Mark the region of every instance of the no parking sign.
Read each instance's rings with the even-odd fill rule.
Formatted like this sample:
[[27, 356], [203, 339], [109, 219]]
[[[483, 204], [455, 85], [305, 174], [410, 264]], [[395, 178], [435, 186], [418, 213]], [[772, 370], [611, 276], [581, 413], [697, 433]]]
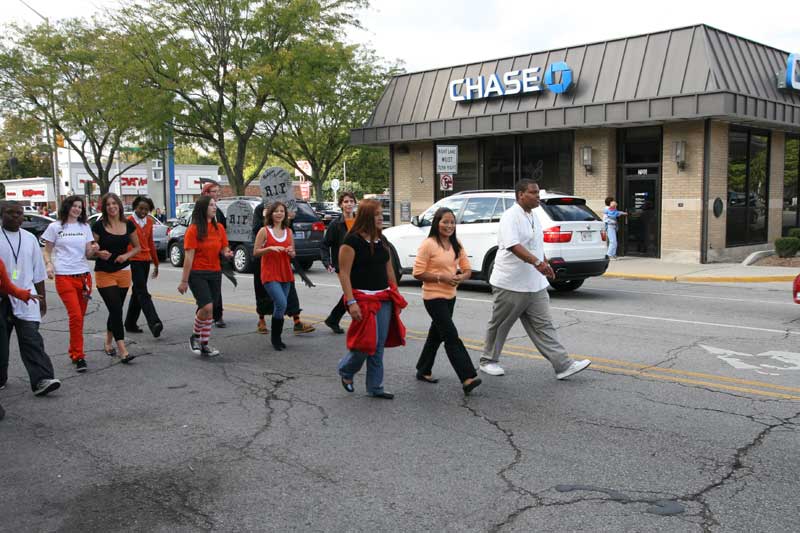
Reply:
[[453, 175], [444, 173], [440, 175], [440, 191], [449, 191], [453, 190]]

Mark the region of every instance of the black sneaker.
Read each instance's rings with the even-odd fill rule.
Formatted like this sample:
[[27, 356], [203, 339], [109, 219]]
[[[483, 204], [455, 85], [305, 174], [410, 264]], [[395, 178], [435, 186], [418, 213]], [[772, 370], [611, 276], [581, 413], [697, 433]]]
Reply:
[[201, 347], [200, 343], [199, 338], [198, 336], [194, 334], [190, 336], [190, 343], [191, 351], [196, 355], [200, 355], [201, 353]]
[[1, 404], [0, 407], [0, 420], [2, 420], [5, 416], [5, 411], [2, 406]]
[[152, 334], [154, 338], [159, 338], [163, 329], [163, 323], [159, 322], [157, 322], [152, 326], [151, 331]]
[[220, 319], [215, 321], [215, 323], [214, 323], [217, 328], [226, 328], [227, 326], [226, 322], [221, 318]]
[[330, 321], [326, 319], [324, 323], [327, 326], [335, 333], [338, 334], [344, 334], [345, 332], [340, 326], [339, 324], [331, 322]]
[[61, 382], [57, 379], [42, 379], [38, 383], [34, 392], [35, 396], [43, 396], [58, 389], [61, 386]]
[[76, 371], [80, 373], [87, 372], [88, 368], [86, 361], [82, 358], [75, 361], [75, 363]]
[[207, 344], [203, 344], [201, 347], [201, 355], [205, 357], [215, 357], [220, 355], [219, 350]]
[[143, 333], [143, 329], [141, 328], [137, 325], [132, 325], [134, 326], [125, 326], [125, 331], [129, 333]]

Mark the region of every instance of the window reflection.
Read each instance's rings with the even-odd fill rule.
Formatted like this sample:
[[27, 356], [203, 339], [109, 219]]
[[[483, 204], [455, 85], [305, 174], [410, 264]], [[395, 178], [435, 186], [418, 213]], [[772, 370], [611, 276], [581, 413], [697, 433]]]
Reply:
[[767, 241], [769, 166], [769, 134], [741, 128], [731, 128], [729, 136], [728, 187], [726, 226], [726, 241], [728, 246], [763, 243]]
[[800, 195], [800, 137], [787, 136], [785, 148], [784, 171], [784, 185], [782, 219], [782, 235], [787, 235], [789, 229], [800, 226], [800, 218], [798, 218], [798, 198]]

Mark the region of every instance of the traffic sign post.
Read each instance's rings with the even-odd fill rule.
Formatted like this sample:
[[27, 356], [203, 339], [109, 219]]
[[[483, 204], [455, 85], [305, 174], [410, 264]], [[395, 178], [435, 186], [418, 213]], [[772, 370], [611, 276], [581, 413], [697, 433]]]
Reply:
[[335, 195], [340, 187], [340, 180], [336, 178], [335, 178], [331, 180], [330, 185], [331, 188]]
[[440, 176], [440, 191], [453, 191], [453, 177], [451, 174], [443, 173]]

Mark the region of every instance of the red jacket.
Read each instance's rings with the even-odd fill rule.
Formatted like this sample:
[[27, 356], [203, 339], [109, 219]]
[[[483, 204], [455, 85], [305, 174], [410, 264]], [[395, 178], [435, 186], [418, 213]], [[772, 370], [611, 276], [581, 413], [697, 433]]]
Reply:
[[374, 355], [377, 345], [377, 322], [376, 315], [380, 308], [383, 301], [390, 300], [393, 304], [393, 311], [384, 347], [392, 347], [405, 345], [406, 328], [400, 319], [400, 311], [408, 305], [406, 299], [393, 287], [387, 290], [373, 295], [364, 293], [356, 289], [353, 294], [361, 311], [362, 317], [360, 321], [353, 320], [348, 329], [346, 337], [348, 350]]
[[[146, 223], [143, 229], [136, 221], [133, 214], [127, 218], [135, 225], [141, 249], [139, 253], [131, 258], [132, 261], [140, 261], [147, 262], [151, 261], [155, 266], [159, 265], [158, 255], [154, 241], [153, 233], [154, 229], [154, 223], [149, 214], [146, 218]], [[132, 249], [132, 245], [130, 245], [128, 250]]]

